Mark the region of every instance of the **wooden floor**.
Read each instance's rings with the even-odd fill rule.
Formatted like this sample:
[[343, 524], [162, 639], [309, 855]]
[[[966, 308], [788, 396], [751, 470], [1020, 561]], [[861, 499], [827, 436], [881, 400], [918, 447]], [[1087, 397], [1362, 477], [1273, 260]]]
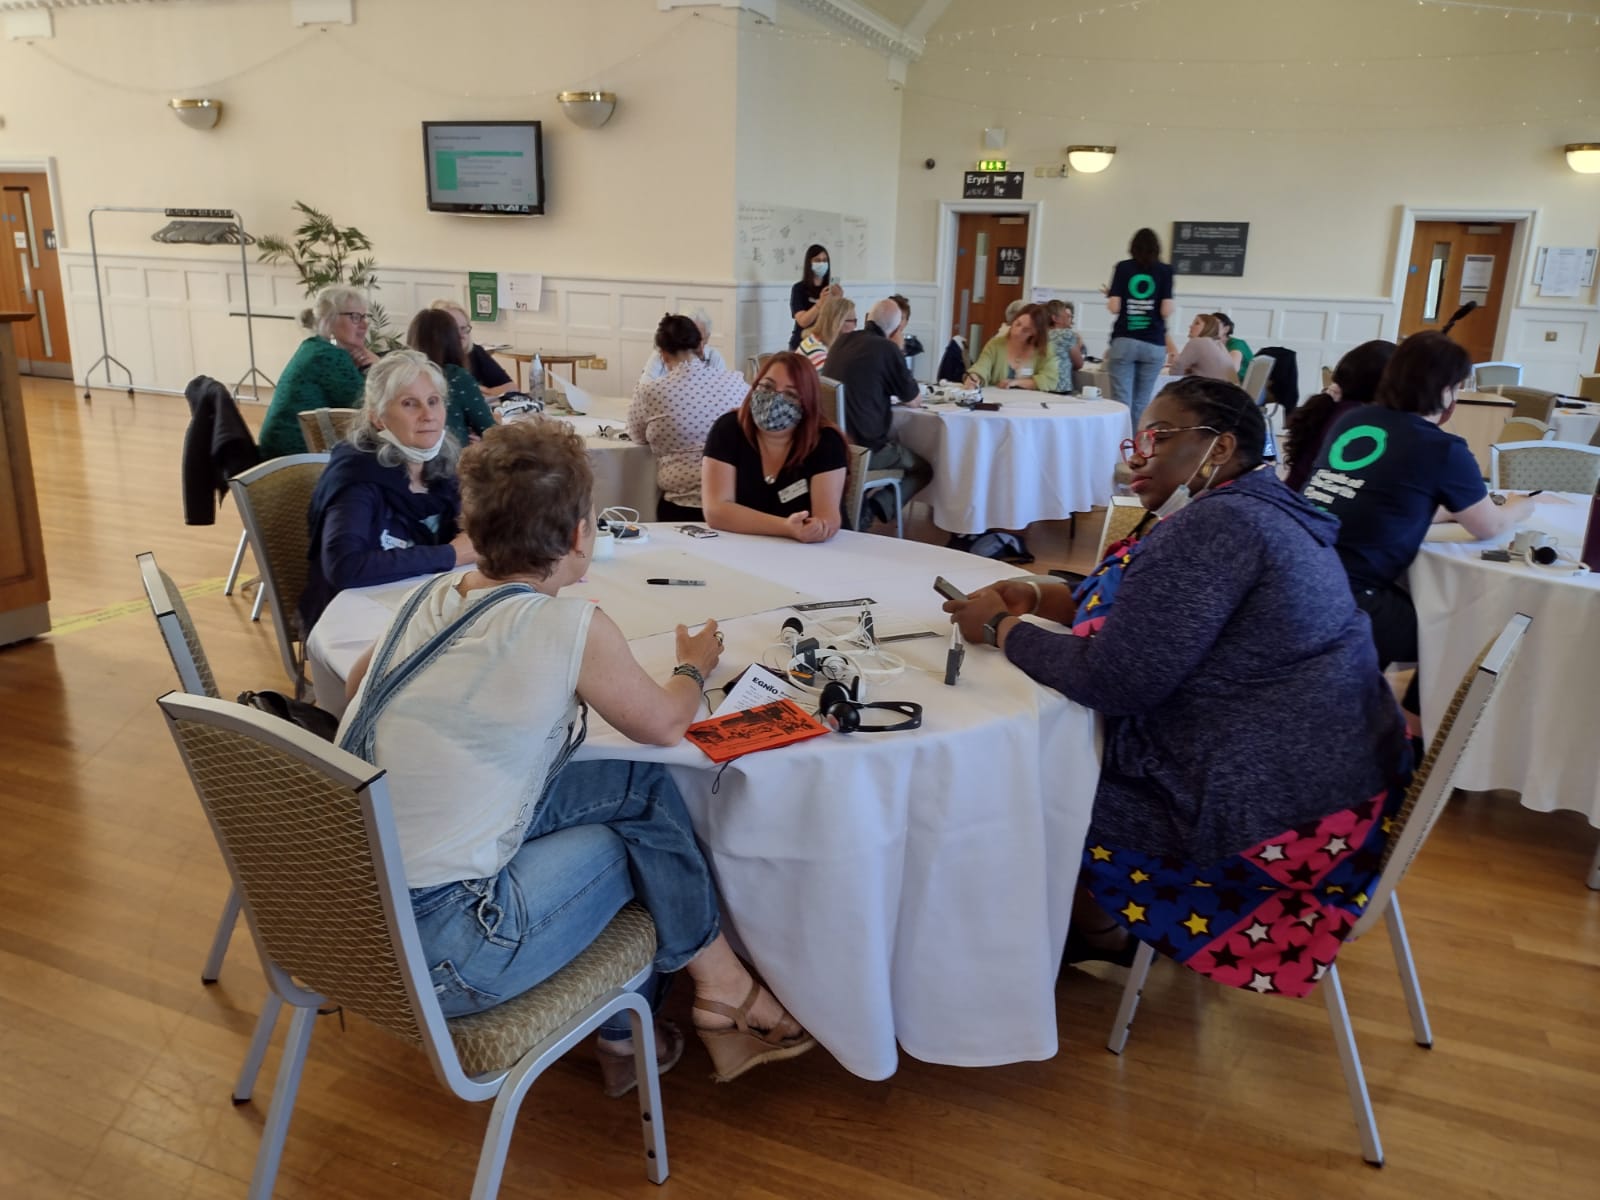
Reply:
[[[1322, 1005], [1222, 991], [1168, 964], [1158, 964], [1125, 1057], [1103, 1050], [1122, 978], [1118, 969], [1067, 970], [1058, 993], [1062, 1051], [1051, 1061], [984, 1070], [932, 1067], [908, 1059], [887, 1083], [857, 1080], [819, 1052], [722, 1087], [711, 1084], [705, 1054], [693, 1043], [663, 1087], [673, 1175], [662, 1191], [644, 1181], [635, 1105], [602, 1098], [591, 1062], [576, 1054], [533, 1089], [520, 1121], [502, 1194], [507, 1197], [1311, 1197], [1600, 1196], [1600, 897], [1581, 881], [1596, 837], [1581, 819], [1477, 800], [1450, 809], [1403, 891], [1437, 1038], [1433, 1051], [1414, 1047], [1384, 934], [1350, 948], [1340, 962], [1390, 1164], [1380, 1172], [1362, 1164]], [[177, 463], [187, 412], [183, 399], [101, 392], [86, 404], [69, 384], [25, 383], [58, 634], [0, 652], [0, 1198], [242, 1198], [278, 1058], [270, 1055], [256, 1103], [235, 1109], [227, 1098], [263, 993], [261, 974], [241, 934], [216, 987], [202, 988], [197, 975], [227, 883], [211, 838], [152, 701], [175, 682], [142, 600], [133, 555], [149, 548], [182, 586], [201, 589], [190, 604], [225, 692], [284, 683], [269, 625], [250, 625], [246, 600], [219, 594], [240, 526], [230, 506], [210, 529], [183, 525]], [[329, 1016], [318, 1027], [276, 1194], [317, 1200], [467, 1197], [487, 1110], [448, 1098], [415, 1052], [353, 1019], [345, 1031]], [[1029, 537], [1056, 558], [1071, 553], [1059, 527]]]

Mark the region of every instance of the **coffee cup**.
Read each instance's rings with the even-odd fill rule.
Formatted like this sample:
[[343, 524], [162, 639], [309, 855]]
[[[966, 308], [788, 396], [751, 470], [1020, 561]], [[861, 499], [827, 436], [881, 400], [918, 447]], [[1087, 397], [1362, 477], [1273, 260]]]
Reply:
[[1081, 389], [1082, 397], [1088, 399], [1097, 399], [1101, 397], [1101, 389], [1096, 386], [1086, 386]]
[[613, 558], [615, 554], [615, 539], [610, 530], [601, 530], [596, 532], [591, 557], [595, 561], [608, 560]]
[[1518, 556], [1531, 560], [1536, 552], [1545, 549], [1553, 549], [1555, 542], [1548, 534], [1537, 530], [1523, 530], [1516, 534], [1511, 545], [1512, 556]]

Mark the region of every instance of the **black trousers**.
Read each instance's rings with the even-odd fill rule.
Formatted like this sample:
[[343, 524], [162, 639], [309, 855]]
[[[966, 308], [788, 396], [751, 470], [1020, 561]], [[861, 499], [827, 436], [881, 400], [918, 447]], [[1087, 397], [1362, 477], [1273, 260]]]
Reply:
[[[1368, 614], [1381, 669], [1397, 662], [1416, 662], [1419, 653], [1416, 610], [1410, 594], [1396, 584], [1368, 585], [1352, 580], [1351, 584], [1353, 596], [1358, 607]], [[1419, 671], [1413, 677], [1402, 700], [1402, 706], [1410, 713], [1419, 713]]]
[[701, 523], [705, 520], [702, 508], [682, 506], [673, 503], [662, 497], [658, 499], [656, 519], [662, 522], [684, 522]]

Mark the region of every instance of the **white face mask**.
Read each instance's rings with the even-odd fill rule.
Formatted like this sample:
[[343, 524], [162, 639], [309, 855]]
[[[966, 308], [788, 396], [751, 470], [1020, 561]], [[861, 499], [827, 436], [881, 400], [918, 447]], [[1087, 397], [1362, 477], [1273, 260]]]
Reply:
[[812, 272], [819, 279], [826, 276], [829, 271], [829, 261], [818, 261], [812, 263]]
[[1157, 509], [1155, 515], [1158, 521], [1166, 518], [1181, 510], [1191, 502], [1192, 496], [1190, 485], [1203, 467], [1219, 439], [1215, 436], [1204, 453], [1201, 462], [1186, 482], [1178, 487], [1164, 504]]
[[377, 430], [380, 439], [400, 452], [408, 462], [418, 464], [426, 463], [434, 459], [442, 447], [446, 435], [443, 430], [436, 442], [431, 448], [418, 448], [404, 443], [388, 429]]

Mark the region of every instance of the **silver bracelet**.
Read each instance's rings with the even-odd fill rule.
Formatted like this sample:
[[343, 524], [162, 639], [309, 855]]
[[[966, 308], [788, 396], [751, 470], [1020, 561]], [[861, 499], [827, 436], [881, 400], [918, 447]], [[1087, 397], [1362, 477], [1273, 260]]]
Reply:
[[701, 671], [694, 665], [687, 663], [680, 663], [673, 669], [672, 676], [685, 676], [691, 678], [699, 690], [703, 690], [705, 686], [705, 679]]
[[1038, 583], [1030, 578], [1022, 581], [1032, 589], [1034, 596], [1033, 608], [1029, 611], [1036, 615], [1042, 602], [1042, 593]]

